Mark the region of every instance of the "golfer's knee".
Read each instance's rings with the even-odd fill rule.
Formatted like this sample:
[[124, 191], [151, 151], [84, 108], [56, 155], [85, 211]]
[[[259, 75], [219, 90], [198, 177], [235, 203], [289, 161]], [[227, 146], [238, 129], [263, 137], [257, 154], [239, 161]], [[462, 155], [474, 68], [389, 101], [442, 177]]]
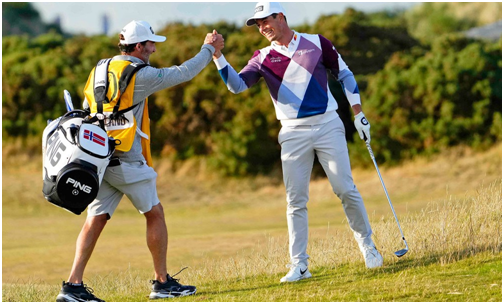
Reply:
[[335, 192], [335, 193], [341, 200], [343, 204], [353, 203], [356, 202], [360, 202], [362, 199], [360, 194], [355, 186], [353, 186], [353, 187], [343, 192]]
[[306, 209], [306, 206], [309, 198], [308, 195], [301, 193], [289, 193], [287, 196], [287, 209], [289, 210]]

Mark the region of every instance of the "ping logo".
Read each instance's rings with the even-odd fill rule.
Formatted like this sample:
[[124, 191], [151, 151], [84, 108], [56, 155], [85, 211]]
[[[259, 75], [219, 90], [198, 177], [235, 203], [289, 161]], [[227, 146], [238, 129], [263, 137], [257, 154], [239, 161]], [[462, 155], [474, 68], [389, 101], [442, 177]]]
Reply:
[[[66, 182], [66, 184], [72, 184], [74, 188], [79, 189], [84, 192], [89, 194], [92, 190], [92, 187], [89, 186], [81, 183], [77, 181], [72, 178], [68, 178]], [[73, 190], [72, 193], [74, 195], [78, 195], [79, 192], [75, 190]]]
[[53, 136], [51, 136], [48, 140], [48, 147], [47, 152], [48, 158], [50, 161], [51, 165], [56, 166], [59, 161], [60, 161], [61, 157], [61, 152], [65, 151], [66, 147], [61, 140], [59, 136], [60, 136], [60, 132], [55, 132]]

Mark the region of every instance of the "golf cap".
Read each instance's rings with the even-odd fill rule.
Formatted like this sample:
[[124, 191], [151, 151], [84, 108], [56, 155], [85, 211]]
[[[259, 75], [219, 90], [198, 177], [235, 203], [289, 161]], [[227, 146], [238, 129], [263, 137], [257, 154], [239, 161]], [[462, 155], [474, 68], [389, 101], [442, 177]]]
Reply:
[[124, 27], [121, 31], [122, 38], [125, 40], [120, 39], [120, 44], [126, 45], [133, 44], [146, 41], [160, 42], [164, 42], [167, 38], [163, 36], [155, 35], [153, 30], [151, 26], [145, 21], [137, 21], [133, 20]]
[[255, 12], [253, 16], [246, 21], [246, 25], [248, 26], [252, 26], [256, 24], [256, 19], [262, 19], [276, 13], [283, 13], [285, 16], [285, 11], [284, 9], [279, 2], [258, 2], [255, 7]]

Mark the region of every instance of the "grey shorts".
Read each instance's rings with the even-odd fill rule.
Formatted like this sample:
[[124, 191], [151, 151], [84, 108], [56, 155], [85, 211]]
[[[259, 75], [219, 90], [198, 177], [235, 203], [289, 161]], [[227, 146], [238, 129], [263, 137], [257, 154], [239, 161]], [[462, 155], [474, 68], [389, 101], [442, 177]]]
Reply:
[[156, 184], [157, 174], [152, 167], [147, 166], [145, 161], [128, 163], [123, 161], [119, 166], [108, 167], [106, 171], [98, 193], [96, 198], [88, 207], [88, 217], [97, 215], [108, 214], [108, 218], [110, 218], [121, 200], [124, 194], [126, 195], [138, 211], [142, 214], [151, 210], [153, 206], [157, 205], [160, 201], [157, 195]]

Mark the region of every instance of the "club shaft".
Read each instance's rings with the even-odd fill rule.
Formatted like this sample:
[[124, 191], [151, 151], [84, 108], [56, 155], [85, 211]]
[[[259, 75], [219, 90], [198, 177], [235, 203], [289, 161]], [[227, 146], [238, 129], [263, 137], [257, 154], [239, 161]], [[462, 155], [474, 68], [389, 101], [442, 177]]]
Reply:
[[406, 245], [406, 241], [402, 230], [400, 225], [396, 214], [392, 204], [387, 190], [382, 177], [379, 169], [375, 159], [374, 154], [371, 147], [369, 143], [366, 143], [368, 150], [377, 172], [383, 188], [389, 204], [394, 216], [401, 234], [402, 238]]

